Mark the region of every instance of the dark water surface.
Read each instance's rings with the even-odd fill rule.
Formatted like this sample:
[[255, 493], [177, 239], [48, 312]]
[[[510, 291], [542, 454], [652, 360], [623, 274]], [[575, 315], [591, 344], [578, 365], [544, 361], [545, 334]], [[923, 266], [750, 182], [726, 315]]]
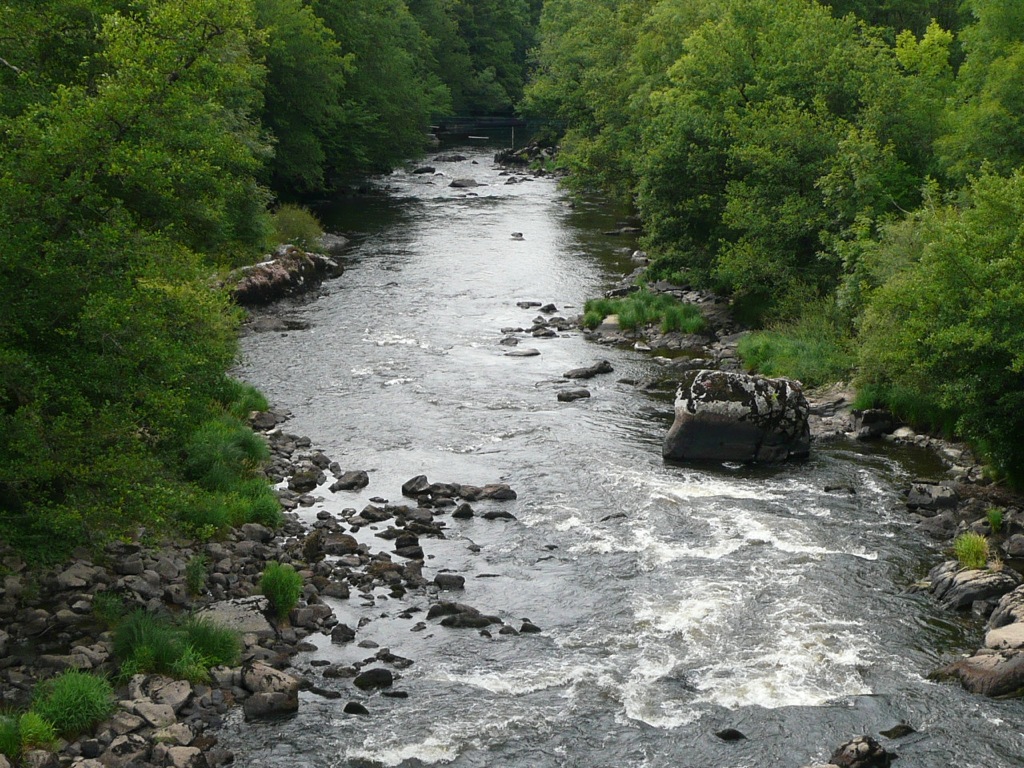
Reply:
[[[808, 463], [773, 469], [699, 469], [665, 466], [659, 451], [672, 406], [617, 380], [643, 378], [659, 366], [648, 355], [589, 344], [579, 335], [521, 342], [542, 352], [536, 358], [506, 358], [500, 328], [529, 326], [537, 311], [517, 308], [517, 300], [552, 301], [568, 316], [628, 269], [629, 241], [601, 234], [627, 222], [598, 204], [572, 206], [551, 180], [506, 185], [483, 148], [462, 150], [479, 162], [432, 163], [443, 176], [397, 173], [378, 182], [389, 193], [327, 212], [328, 223], [358, 236], [348, 271], [317, 301], [285, 308], [309, 330], [246, 336], [241, 374], [295, 416], [286, 429], [307, 435], [346, 469], [369, 469], [372, 483], [363, 493], [335, 493], [302, 515], [364, 506], [372, 495], [401, 503], [400, 484], [418, 473], [440, 482], [509, 482], [520, 497], [499, 506], [516, 514], [517, 522], [448, 519], [447, 540], [422, 539], [428, 580], [445, 567], [466, 575], [466, 591], [455, 598], [516, 624], [526, 616], [543, 629], [542, 635], [481, 637], [475, 630], [444, 629], [434, 620], [420, 633], [396, 614], [411, 606], [429, 607], [428, 595], [336, 602], [338, 618], [354, 627], [362, 616], [373, 619], [356, 635], [415, 661], [396, 686], [410, 694], [406, 700], [363, 695], [343, 681], [326, 681], [345, 692], [337, 702], [305, 694], [297, 717], [276, 723], [243, 724], [237, 714], [222, 737], [243, 766], [748, 766], [799, 766], [826, 759], [834, 747], [851, 737], [909, 723], [917, 733], [886, 745], [900, 753], [899, 766], [995, 767], [1024, 765], [1023, 704], [987, 700], [926, 679], [936, 665], [977, 646], [981, 627], [945, 613], [907, 589], [940, 555], [906, 520], [899, 493], [922, 457], [842, 443], [816, 451]], [[589, 382], [593, 398], [569, 404], [555, 402], [563, 371], [609, 358], [616, 372]], [[295, 660], [304, 671], [312, 659], [351, 663], [376, 651], [317, 638], [318, 651]], [[470, 190], [449, 188], [450, 178], [474, 177], [484, 185]], [[713, 734], [729, 726], [749, 738], [726, 744]], [[342, 706], [362, 699], [371, 715], [345, 716]], [[854, 485], [856, 495], [824, 493], [824, 485]], [[391, 547], [369, 535], [374, 552]]]

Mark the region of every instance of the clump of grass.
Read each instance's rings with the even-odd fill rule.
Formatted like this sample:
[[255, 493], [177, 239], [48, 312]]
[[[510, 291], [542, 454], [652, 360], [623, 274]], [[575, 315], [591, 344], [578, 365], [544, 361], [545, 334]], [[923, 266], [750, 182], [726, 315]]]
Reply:
[[121, 676], [126, 678], [139, 673], [163, 673], [194, 682], [207, 682], [209, 668], [218, 665], [235, 665], [238, 661], [242, 650], [237, 632], [216, 625], [209, 621], [190, 617], [179, 623], [149, 613], [141, 609], [132, 613], [114, 632], [114, 653], [122, 661]]
[[291, 565], [271, 561], [267, 566], [261, 578], [260, 585], [261, 592], [267, 597], [279, 621], [283, 621], [295, 605], [302, 591], [302, 578]]
[[223, 399], [227, 412], [239, 420], [246, 420], [253, 411], [268, 411], [269, 404], [265, 396], [257, 389], [250, 384], [233, 379], [227, 377]]
[[963, 568], [974, 569], [980, 569], [985, 567], [989, 558], [989, 546], [987, 538], [975, 532], [970, 531], [960, 534], [954, 541], [954, 553], [957, 560]]
[[114, 710], [115, 704], [113, 688], [106, 678], [75, 670], [68, 670], [49, 680], [40, 683], [35, 692], [32, 710], [51, 724], [57, 733], [66, 738], [72, 738], [87, 731], [110, 715]]
[[107, 591], [100, 591], [93, 596], [92, 607], [93, 615], [108, 628], [115, 626], [124, 617], [126, 609], [122, 599], [115, 593]]
[[586, 302], [582, 322], [583, 327], [594, 329], [610, 315], [617, 315], [620, 328], [633, 330], [651, 325], [658, 325], [663, 333], [675, 331], [686, 333], [697, 333], [705, 328], [705, 321], [698, 307], [680, 302], [669, 294], [652, 294], [647, 288], [643, 287], [623, 299], [593, 299]]
[[38, 749], [52, 751], [56, 749], [57, 743], [57, 733], [52, 723], [35, 711], [31, 710], [21, 715], [18, 722], [18, 729], [22, 752]]
[[21, 748], [21, 739], [19, 725], [19, 716], [11, 714], [2, 714], [0, 717], [0, 753], [11, 761], [16, 762], [20, 756]]
[[189, 617], [182, 623], [181, 628], [184, 646], [193, 648], [207, 663], [207, 668], [220, 665], [233, 666], [238, 663], [241, 653], [241, 643], [237, 632], [220, 626], [206, 619]]
[[200, 595], [205, 589], [208, 572], [208, 562], [206, 556], [202, 554], [197, 554], [190, 558], [185, 567], [185, 582], [188, 593], [193, 596]]
[[767, 376], [784, 376], [796, 379], [811, 387], [847, 379], [855, 363], [851, 338], [844, 323], [830, 301], [809, 305], [798, 319], [773, 325], [766, 330], [749, 334], [740, 340], [737, 351], [747, 368]]
[[990, 507], [986, 513], [986, 518], [993, 534], [998, 534], [1002, 528], [1003, 522], [1003, 511], [996, 507]]
[[273, 215], [272, 219], [274, 231], [274, 237], [277, 243], [281, 244], [288, 243], [307, 250], [318, 248], [323, 234], [323, 228], [317, 217], [304, 207], [293, 204], [282, 204]]

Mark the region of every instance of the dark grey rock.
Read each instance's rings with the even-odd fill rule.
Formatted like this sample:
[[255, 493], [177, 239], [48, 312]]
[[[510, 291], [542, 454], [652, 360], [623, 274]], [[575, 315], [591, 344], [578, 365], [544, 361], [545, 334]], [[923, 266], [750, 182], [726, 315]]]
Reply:
[[346, 490], [357, 490], [365, 487], [369, 485], [369, 477], [367, 472], [361, 470], [345, 472], [330, 487], [331, 492], [336, 492]]
[[377, 667], [365, 671], [356, 676], [352, 683], [362, 690], [370, 690], [390, 687], [394, 681], [393, 673], [385, 668]]
[[588, 379], [601, 374], [610, 373], [614, 371], [612, 366], [608, 360], [602, 360], [588, 367], [573, 369], [562, 374], [563, 378], [572, 379]]
[[830, 762], [840, 768], [890, 768], [892, 761], [896, 756], [886, 751], [878, 742], [867, 736], [859, 736], [841, 745], [835, 750], [830, 758]]
[[675, 420], [664, 441], [663, 454], [665, 459], [678, 461], [697, 460], [748, 462], [775, 462], [808, 456], [810, 445], [809, 406], [798, 384], [785, 379], [770, 379], [733, 372], [702, 370], [686, 375], [676, 392]]
[[933, 515], [940, 511], [955, 508], [959, 502], [959, 496], [955, 489], [941, 484], [918, 481], [912, 484], [906, 502], [908, 509], [925, 516]]
[[435, 575], [434, 582], [440, 589], [447, 590], [463, 590], [465, 587], [465, 577], [457, 574], [447, 573], [439, 573]]
[[586, 399], [591, 397], [590, 391], [584, 388], [573, 388], [575, 389], [562, 390], [557, 393], [557, 400], [560, 402], [572, 402], [581, 399]]

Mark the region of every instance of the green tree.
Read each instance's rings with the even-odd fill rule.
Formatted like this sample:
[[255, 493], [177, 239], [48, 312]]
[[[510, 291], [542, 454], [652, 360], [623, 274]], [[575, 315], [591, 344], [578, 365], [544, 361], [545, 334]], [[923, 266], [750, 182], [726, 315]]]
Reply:
[[961, 184], [987, 164], [1000, 173], [1008, 174], [1024, 163], [1024, 63], [1024, 6], [1012, 0], [971, 0], [965, 5], [972, 11], [973, 21], [960, 35], [966, 58], [958, 74], [955, 104], [949, 112], [945, 134], [937, 144], [938, 155], [954, 180]]
[[903, 228], [912, 227], [917, 232], [908, 249], [906, 231], [894, 233], [880, 243], [879, 263], [896, 266], [898, 270], [873, 293], [863, 323], [860, 358], [862, 383], [904, 417], [947, 428], [972, 441], [997, 470], [1019, 485], [1024, 481], [1024, 451], [1019, 436], [1024, 426], [1024, 333], [1019, 319], [1024, 311], [1024, 257], [1018, 225], [1024, 216], [1024, 174], [1018, 171], [1009, 177], [983, 174], [966, 189], [967, 204], [956, 207], [929, 200]]
[[270, 180], [274, 189], [290, 194], [320, 191], [326, 189], [325, 168], [328, 162], [328, 150], [333, 132], [343, 118], [343, 98], [347, 74], [352, 65], [352, 55], [343, 56], [333, 34], [311, 8], [300, 0], [258, 0], [256, 4], [257, 21], [264, 35], [259, 49], [267, 70], [261, 121], [275, 139], [274, 155], [270, 165]]
[[132, 13], [107, 13], [94, 33], [93, 76], [56, 86], [51, 94], [5, 120], [0, 138], [0, 234], [9, 245], [0, 256], [0, 425], [0, 528], [10, 539], [69, 544], [154, 521], [173, 512], [183, 493], [174, 484], [177, 445], [205, 419], [229, 390], [224, 372], [233, 360], [235, 319], [224, 296], [209, 289], [211, 266], [247, 255], [265, 237], [265, 196], [253, 180], [267, 154], [254, 114], [263, 72], [249, 53], [257, 38], [251, 5], [242, 1], [196, 0], [173, 4], [154, 1], [134, 4]]

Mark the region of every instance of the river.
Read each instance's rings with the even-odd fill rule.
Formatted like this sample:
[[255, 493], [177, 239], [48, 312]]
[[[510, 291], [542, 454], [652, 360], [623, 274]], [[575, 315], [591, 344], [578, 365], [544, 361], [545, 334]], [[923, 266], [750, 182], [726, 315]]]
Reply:
[[[334, 701], [304, 693], [298, 716], [281, 722], [245, 724], [236, 712], [221, 736], [243, 766], [683, 766], [687, 767], [798, 766], [826, 760], [835, 746], [858, 734], [874, 735], [904, 721], [917, 732], [886, 745], [900, 754], [899, 766], [982, 768], [1023, 765], [1022, 704], [984, 699], [926, 678], [937, 665], [979, 645], [980, 623], [944, 613], [910, 587], [942, 555], [908, 521], [899, 493], [916, 471], [934, 471], [926, 456], [842, 442], [816, 448], [810, 461], [774, 468], [665, 466], [659, 448], [671, 417], [671, 404], [620, 380], [641, 380], [659, 368], [648, 353], [595, 346], [576, 332], [521, 342], [542, 352], [528, 359], [504, 356], [502, 327], [529, 327], [538, 310], [517, 307], [522, 300], [552, 302], [568, 317], [629, 269], [630, 241], [602, 234], [627, 224], [617, 210], [594, 201], [574, 204], [548, 178], [510, 184], [491, 163], [494, 147], [462, 147], [464, 162], [431, 162], [441, 176], [400, 171], [375, 182], [379, 194], [323, 209], [326, 224], [354, 237], [349, 268], [319, 299], [278, 308], [308, 329], [246, 335], [240, 374], [293, 415], [287, 430], [308, 436], [345, 469], [367, 469], [372, 482], [363, 492], [321, 492], [326, 500], [300, 513], [307, 519], [382, 497], [401, 504], [401, 483], [420, 473], [437, 482], [510, 483], [519, 499], [499, 504], [518, 520], [448, 519], [447, 539], [422, 539], [427, 579], [446, 567], [466, 576], [466, 590], [454, 597], [517, 625], [525, 617], [542, 628], [541, 634], [483, 637], [475, 630], [441, 628], [434, 619], [420, 632], [401, 612], [430, 605], [428, 594], [333, 602], [338, 618], [359, 630], [356, 641], [370, 640], [416, 662], [400, 673], [405, 699], [363, 695], [347, 681], [323, 681], [345, 695]], [[556, 403], [563, 371], [608, 358], [616, 371], [590, 382], [592, 399]], [[350, 663], [376, 653], [353, 643], [334, 647], [325, 636], [295, 666], [315, 678], [314, 660]], [[349, 700], [364, 701], [370, 716], [345, 715], [341, 708]], [[482, 184], [470, 190], [448, 187], [449, 180], [467, 176]], [[748, 738], [725, 743], [714, 732], [735, 727]], [[851, 485], [857, 493], [826, 493], [825, 485]], [[369, 537], [376, 552], [388, 543]]]

